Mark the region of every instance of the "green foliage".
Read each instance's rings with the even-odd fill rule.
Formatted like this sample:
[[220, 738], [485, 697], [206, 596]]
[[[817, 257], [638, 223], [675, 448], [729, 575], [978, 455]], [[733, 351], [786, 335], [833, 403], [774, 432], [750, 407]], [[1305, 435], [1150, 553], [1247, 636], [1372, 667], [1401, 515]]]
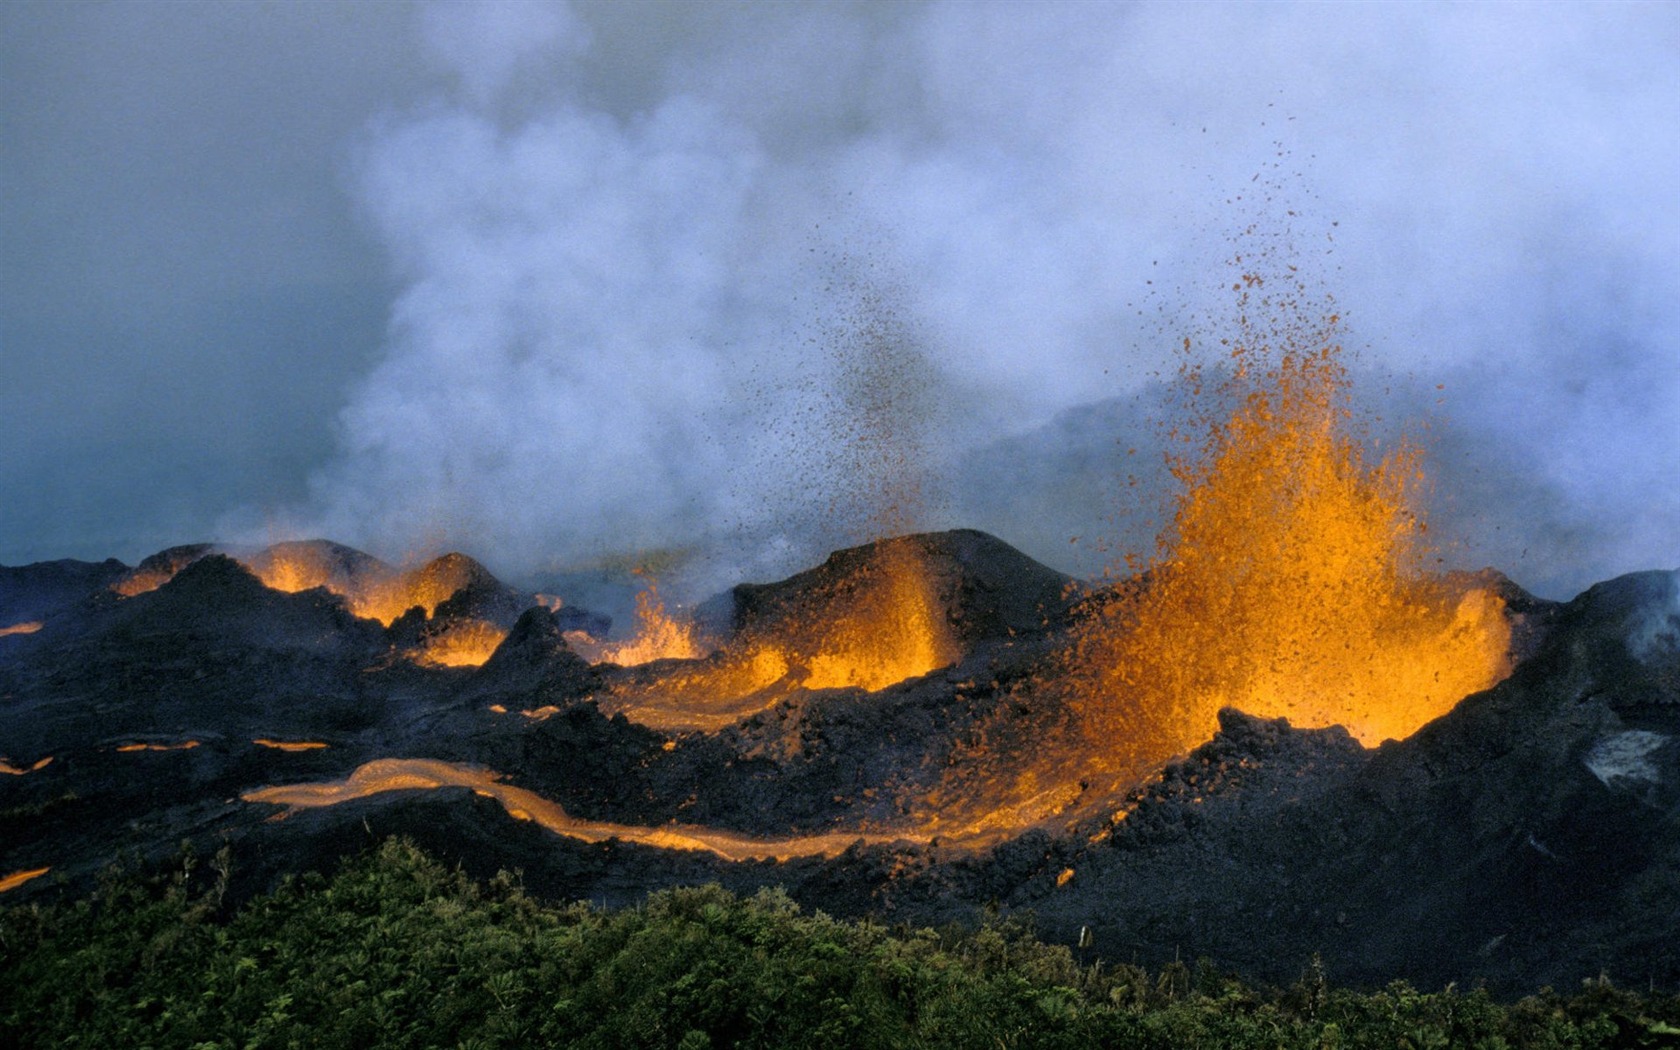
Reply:
[[779, 890], [743, 899], [711, 886], [657, 893], [642, 906], [608, 913], [583, 905], [557, 907], [531, 899], [506, 875], [482, 885], [437, 864], [403, 840], [392, 840], [328, 878], [304, 876], [228, 915], [222, 905], [230, 861], [224, 850], [206, 866], [185, 849], [174, 871], [149, 880], [113, 873], [90, 898], [47, 907], [15, 906], [0, 912], [0, 1046], [229, 1048], [350, 1047], [783, 1047], [1006, 1047], [1545, 1048], [1675, 1045], [1680, 1036], [1680, 1001], [1632, 995], [1597, 980], [1569, 998], [1548, 991], [1515, 1004], [1498, 1004], [1481, 991], [1421, 993], [1400, 982], [1371, 994], [1331, 988], [1315, 959], [1292, 988], [1262, 993], [1202, 963], [1149, 973], [1135, 966], [1079, 966], [1066, 948], [1044, 944], [1009, 920], [974, 930], [889, 929], [803, 912]]

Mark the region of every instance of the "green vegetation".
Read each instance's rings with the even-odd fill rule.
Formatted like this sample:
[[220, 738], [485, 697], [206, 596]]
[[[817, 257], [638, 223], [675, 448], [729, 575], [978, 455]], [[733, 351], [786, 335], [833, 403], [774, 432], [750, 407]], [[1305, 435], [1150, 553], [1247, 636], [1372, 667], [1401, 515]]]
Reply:
[[305, 876], [226, 915], [227, 852], [204, 866], [188, 852], [172, 874], [149, 879], [113, 874], [90, 899], [43, 907], [16, 905], [0, 910], [0, 1047], [650, 1047], [1028, 1047], [1575, 1047], [1671, 1045], [1680, 1034], [1680, 1000], [1632, 995], [1596, 981], [1569, 998], [1548, 992], [1515, 1004], [1499, 1004], [1481, 991], [1421, 994], [1400, 983], [1371, 994], [1328, 988], [1314, 965], [1293, 988], [1261, 993], [1203, 966], [1172, 965], [1153, 975], [1134, 967], [1082, 967], [1064, 947], [1045, 945], [1008, 923], [972, 931], [894, 930], [803, 913], [779, 891], [742, 899], [714, 887], [659, 892], [643, 906], [608, 913], [585, 905], [553, 906], [530, 898], [506, 875], [483, 885], [437, 864], [406, 842], [393, 840], [331, 877]]

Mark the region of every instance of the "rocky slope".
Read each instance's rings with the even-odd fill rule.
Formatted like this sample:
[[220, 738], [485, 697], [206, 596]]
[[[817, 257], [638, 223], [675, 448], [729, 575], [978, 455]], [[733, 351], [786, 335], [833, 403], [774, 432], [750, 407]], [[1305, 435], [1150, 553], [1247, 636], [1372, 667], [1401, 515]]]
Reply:
[[[691, 689], [706, 660], [592, 666], [574, 652], [565, 632], [602, 626], [584, 610], [540, 606], [464, 558], [433, 569], [436, 602], [384, 623], [352, 611], [352, 577], [396, 573], [349, 549], [320, 544], [306, 550], [346, 578], [289, 593], [264, 586], [251, 564], [201, 548], [174, 548], [139, 568], [61, 562], [0, 571], [0, 608], [41, 625], [0, 639], [0, 875], [51, 869], [7, 891], [0, 904], [84, 889], [115, 859], [159, 860], [188, 838], [207, 851], [229, 842], [246, 893], [400, 831], [481, 873], [518, 866], [533, 890], [616, 903], [674, 883], [715, 880], [740, 889], [778, 882], [811, 907], [916, 922], [963, 920], [986, 908], [1031, 909], [1045, 934], [1076, 944], [1084, 927], [1096, 956], [1151, 962], [1204, 956], [1262, 979], [1289, 980], [1315, 951], [1339, 981], [1488, 981], [1511, 991], [1608, 972], [1620, 982], [1680, 983], [1680, 820], [1680, 574], [1657, 571], [1605, 582], [1562, 606], [1538, 601], [1503, 583], [1521, 660], [1510, 677], [1404, 740], [1365, 750], [1338, 728], [1304, 730], [1225, 711], [1217, 736], [1143, 783], [1084, 786], [1046, 819], [984, 822], [929, 819], [939, 800], [982, 797], [1015, 755], [1039, 759], [1070, 715], [1027, 690], [1079, 610], [1068, 580], [982, 533], [960, 532], [899, 539], [927, 566], [954, 645], [953, 663], [883, 688], [805, 689], [796, 666], [755, 692], [751, 711], [705, 730], [633, 720], [649, 691]], [[859, 547], [785, 582], [736, 588], [701, 610], [728, 654], [829, 602], [879, 549]], [[391, 789], [312, 809], [250, 799], [264, 787], [341, 782], [369, 763], [396, 757], [500, 780], [391, 783]], [[422, 638], [470, 620], [508, 632], [482, 666], [433, 666], [409, 657]], [[144, 570], [160, 582], [125, 597], [111, 589]], [[560, 811], [575, 833], [554, 833], [534, 806]], [[773, 840], [780, 862], [753, 852]]]

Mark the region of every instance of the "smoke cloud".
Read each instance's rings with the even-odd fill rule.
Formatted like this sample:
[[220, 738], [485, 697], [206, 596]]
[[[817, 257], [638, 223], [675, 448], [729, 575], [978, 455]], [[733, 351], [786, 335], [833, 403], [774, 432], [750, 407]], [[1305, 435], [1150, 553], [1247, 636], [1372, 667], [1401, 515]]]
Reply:
[[863, 401], [845, 385], [844, 333], [874, 332], [924, 392], [906, 400], [913, 468], [938, 479], [907, 525], [987, 527], [1059, 567], [1093, 571], [1115, 505], [1155, 489], [1152, 398], [1180, 340], [1213, 324], [1243, 229], [1287, 230], [1298, 258], [1346, 317], [1368, 401], [1389, 426], [1417, 420], [1435, 468], [1438, 530], [1455, 564], [1491, 564], [1556, 597], [1616, 572], [1680, 563], [1680, 255], [1680, 13], [1668, 5], [573, 5], [478, 3], [424, 9], [423, 37], [448, 86], [420, 103], [391, 109], [359, 141], [353, 192], [401, 280], [381, 361], [348, 397], [335, 458], [316, 472], [293, 524], [391, 554], [457, 545], [523, 571], [647, 548], [691, 546], [728, 551], [730, 572], [789, 568], [876, 512], [846, 504], [842, 463]]

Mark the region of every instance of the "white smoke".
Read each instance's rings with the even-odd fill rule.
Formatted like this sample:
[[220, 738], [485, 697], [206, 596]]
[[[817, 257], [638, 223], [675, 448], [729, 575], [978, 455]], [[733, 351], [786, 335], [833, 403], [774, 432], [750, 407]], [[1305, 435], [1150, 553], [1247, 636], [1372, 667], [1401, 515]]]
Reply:
[[[1463, 527], [1461, 562], [1493, 562], [1556, 591], [1619, 571], [1680, 561], [1680, 499], [1667, 476], [1680, 459], [1679, 240], [1680, 15], [1668, 6], [1136, 5], [477, 5], [429, 8], [424, 33], [455, 87], [376, 126], [362, 148], [359, 197], [405, 280], [384, 362], [355, 392], [342, 418], [342, 455], [313, 480], [312, 527], [387, 551], [455, 544], [515, 567], [743, 534], [767, 545], [833, 434], [798, 424], [825, 397], [824, 318], [856, 308], [834, 285], [835, 258], [881, 276], [951, 403], [938, 447], [969, 466], [953, 478], [964, 520], [1065, 564], [1068, 535], [1102, 528], [1050, 505], [1037, 513], [986, 487], [986, 443], [1058, 431], [1057, 413], [1142, 390], [1219, 294], [1236, 233], [1291, 213], [1297, 247], [1343, 309], [1371, 370], [1401, 376], [1387, 413], [1429, 408], [1441, 456], [1444, 518]], [[1084, 447], [1062, 457], [1044, 441], [1042, 474], [1080, 479], [1101, 468]]]

